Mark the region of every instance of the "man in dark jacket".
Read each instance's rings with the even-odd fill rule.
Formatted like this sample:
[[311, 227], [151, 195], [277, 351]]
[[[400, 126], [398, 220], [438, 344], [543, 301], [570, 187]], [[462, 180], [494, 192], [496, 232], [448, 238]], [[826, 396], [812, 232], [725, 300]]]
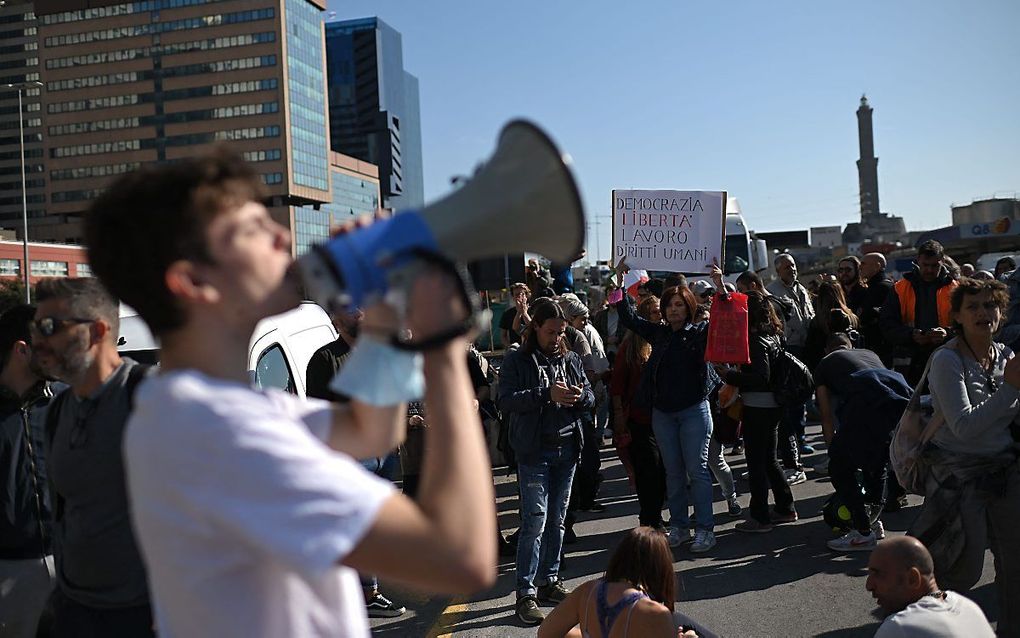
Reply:
[[895, 369], [902, 372], [911, 385], [916, 385], [932, 352], [945, 341], [950, 323], [950, 296], [957, 283], [943, 262], [944, 250], [939, 242], [930, 239], [919, 246], [915, 269], [907, 274], [893, 286], [893, 294], [889, 295], [880, 312], [880, 324], [884, 337], [895, 349]]
[[[352, 312], [338, 312], [331, 317], [339, 335], [337, 339], [319, 348], [311, 357], [306, 369], [306, 396], [323, 399], [338, 403], [349, 403], [350, 398], [331, 389], [330, 383], [338, 374], [349, 356], [356, 339], [364, 313], [358, 309]], [[406, 608], [390, 599], [380, 592], [376, 575], [359, 573], [366, 604], [367, 615], [371, 618], [396, 618], [406, 613]], [[365, 469], [391, 481], [399, 459], [395, 451], [387, 456], [360, 460]]]
[[569, 594], [558, 576], [564, 532], [564, 523], [575, 467], [583, 443], [582, 424], [587, 412], [594, 407], [595, 398], [579, 356], [567, 349], [563, 339], [567, 321], [562, 309], [554, 301], [538, 300], [531, 308], [530, 330], [522, 347], [506, 354], [500, 371], [499, 408], [510, 423], [509, 437], [518, 461], [521, 520], [516, 562], [517, 618], [526, 625], [538, 625], [545, 617], [538, 607], [538, 600], [557, 604]]
[[882, 253], [874, 252], [867, 254], [862, 258], [860, 268], [862, 278], [866, 284], [865, 293], [860, 310], [854, 309], [858, 314], [860, 321], [860, 331], [865, 340], [866, 347], [879, 355], [886, 367], [892, 366], [892, 351], [882, 333], [879, 323], [880, 310], [893, 290], [894, 282], [886, 272], [886, 258]]
[[35, 636], [40, 616], [54, 585], [51, 524], [52, 519], [44, 449], [46, 408], [52, 396], [49, 384], [32, 368], [28, 323], [34, 317], [35, 307], [21, 304], [9, 310], [0, 317], [0, 465], [3, 484], [0, 490], [0, 622], [0, 635], [19, 638]]

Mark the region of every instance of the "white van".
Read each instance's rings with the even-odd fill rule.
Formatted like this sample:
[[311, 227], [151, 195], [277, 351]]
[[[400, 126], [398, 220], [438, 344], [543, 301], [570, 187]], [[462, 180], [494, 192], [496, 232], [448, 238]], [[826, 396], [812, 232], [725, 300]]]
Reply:
[[[264, 319], [257, 324], [249, 345], [248, 372], [255, 387], [275, 387], [302, 397], [306, 396], [306, 370], [311, 357], [319, 348], [337, 339], [337, 333], [326, 312], [313, 302], [303, 302], [300, 306], [288, 312]], [[134, 309], [122, 304], [120, 314], [120, 334], [117, 347], [120, 353], [142, 363], [155, 364], [159, 359], [159, 346], [144, 322]]]

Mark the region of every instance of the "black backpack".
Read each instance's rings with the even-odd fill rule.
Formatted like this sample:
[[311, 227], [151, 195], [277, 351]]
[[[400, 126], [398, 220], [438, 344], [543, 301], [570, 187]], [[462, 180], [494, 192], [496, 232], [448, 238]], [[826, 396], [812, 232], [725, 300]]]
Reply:
[[814, 391], [814, 384], [812, 376], [806, 365], [783, 347], [779, 347], [774, 353], [770, 368], [769, 386], [775, 397], [776, 402], [783, 407], [803, 404], [810, 399]]

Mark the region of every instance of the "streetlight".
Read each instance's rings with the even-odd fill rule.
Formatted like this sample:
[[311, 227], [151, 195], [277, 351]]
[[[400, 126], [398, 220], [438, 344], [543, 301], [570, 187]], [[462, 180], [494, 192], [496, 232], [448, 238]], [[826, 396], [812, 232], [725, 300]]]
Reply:
[[44, 87], [43, 83], [38, 81], [27, 81], [29, 82], [3, 84], [3, 88], [17, 90], [18, 100], [19, 141], [20, 145], [23, 216], [23, 277], [26, 299], [26, 303], [31, 303], [31, 296], [29, 280], [30, 264], [29, 259], [28, 236], [27, 207], [26, 162], [24, 143], [24, 114], [22, 102], [22, 93], [29, 86]]

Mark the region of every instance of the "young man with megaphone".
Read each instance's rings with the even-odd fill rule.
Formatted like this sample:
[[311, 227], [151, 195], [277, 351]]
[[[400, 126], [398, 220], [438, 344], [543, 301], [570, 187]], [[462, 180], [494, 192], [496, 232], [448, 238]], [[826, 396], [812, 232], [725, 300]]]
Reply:
[[[161, 373], [140, 385], [123, 446], [134, 523], [148, 570], [160, 636], [268, 636], [311, 635], [365, 636], [369, 633], [356, 569], [429, 592], [466, 593], [489, 587], [496, 579], [495, 514], [491, 472], [464, 356], [466, 338], [455, 335], [420, 355], [399, 351], [388, 345], [397, 329], [393, 310], [378, 302], [367, 309], [360, 341], [333, 387], [353, 397], [349, 408], [250, 387], [246, 367], [248, 342], [258, 320], [294, 307], [300, 300], [287, 230], [275, 223], [261, 202], [266, 194], [257, 174], [236, 155], [221, 153], [168, 165], [149, 165], [118, 180], [97, 200], [85, 218], [85, 235], [93, 270], [111, 292], [136, 309], [162, 343]], [[421, 396], [423, 373], [430, 381], [424, 388], [433, 434], [444, 444], [427, 447], [417, 503], [394, 491], [392, 485], [365, 472], [355, 460], [387, 453], [404, 433], [405, 401]], [[404, 329], [418, 337], [450, 332], [452, 317], [463, 321], [467, 312], [455, 283], [445, 274], [425, 266], [409, 289]]]

